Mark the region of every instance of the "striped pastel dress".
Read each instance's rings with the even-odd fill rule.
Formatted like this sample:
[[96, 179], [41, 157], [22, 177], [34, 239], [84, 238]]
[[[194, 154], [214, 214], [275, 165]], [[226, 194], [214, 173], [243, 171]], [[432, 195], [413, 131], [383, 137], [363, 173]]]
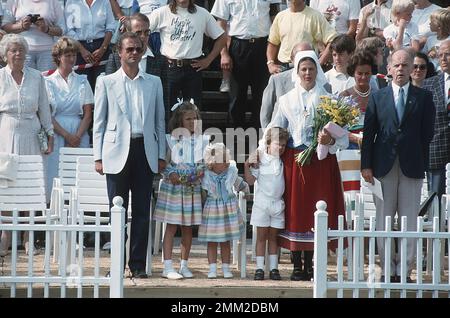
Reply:
[[238, 239], [245, 227], [241, 213], [238, 206], [238, 199], [236, 193], [240, 191], [249, 192], [249, 188], [247, 183], [242, 178], [238, 176], [238, 170], [234, 161], [231, 161], [228, 169], [224, 172], [220, 174], [216, 174], [210, 170], [206, 170], [202, 182], [202, 188], [207, 191], [207, 197], [203, 211], [202, 221], [198, 233], [198, 240], [208, 242], [224, 242]]
[[169, 175], [174, 172], [182, 176], [194, 175], [204, 169], [203, 160], [203, 152], [209, 141], [209, 136], [199, 135], [188, 138], [176, 138], [167, 133], [166, 137], [168, 154], [167, 161], [169, 163], [163, 173], [163, 178], [158, 195], [154, 217], [156, 221], [186, 226], [198, 225], [201, 224], [202, 212], [201, 185], [199, 179], [192, 184], [181, 184], [175, 185], [170, 182]]

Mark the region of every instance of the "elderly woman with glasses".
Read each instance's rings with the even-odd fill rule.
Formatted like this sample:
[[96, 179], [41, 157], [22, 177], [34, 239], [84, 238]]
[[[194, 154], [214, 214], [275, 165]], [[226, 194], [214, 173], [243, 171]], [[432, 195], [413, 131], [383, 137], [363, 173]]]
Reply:
[[67, 37], [61, 37], [53, 47], [52, 54], [54, 62], [57, 66], [57, 70], [52, 74], [46, 78], [46, 87], [52, 111], [52, 119], [55, 131], [54, 152], [48, 158], [47, 183], [48, 193], [51, 193], [52, 181], [58, 174], [59, 150], [62, 147], [78, 147], [87, 148], [90, 146], [87, 132], [92, 120], [92, 112], [94, 101], [93, 93], [86, 76], [77, 74], [72, 70], [76, 60], [79, 49], [79, 43], [76, 41]]
[[414, 68], [410, 75], [412, 84], [417, 87], [422, 87], [424, 80], [429, 77], [434, 76], [435, 71], [434, 66], [429, 60], [428, 56], [421, 52], [416, 52], [414, 56]]
[[[41, 151], [38, 134], [42, 127], [48, 135], [48, 148], [45, 154], [51, 154], [53, 147], [53, 129], [49, 104], [45, 87], [45, 81], [40, 72], [25, 65], [25, 57], [28, 51], [28, 44], [23, 36], [15, 34], [6, 34], [0, 42], [0, 54], [7, 63], [6, 67], [0, 69], [0, 134], [1, 138], [0, 147], [0, 152], [21, 155], [40, 155]], [[0, 249], [0, 253], [7, 252], [9, 242], [10, 232], [3, 231]], [[28, 254], [28, 232], [25, 232], [25, 249]]]

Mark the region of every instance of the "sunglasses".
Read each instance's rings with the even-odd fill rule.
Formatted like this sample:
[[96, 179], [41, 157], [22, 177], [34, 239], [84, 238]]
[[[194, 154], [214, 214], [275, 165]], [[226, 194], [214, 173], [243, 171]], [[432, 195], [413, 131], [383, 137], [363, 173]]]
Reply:
[[425, 64], [414, 64], [414, 69], [424, 70], [427, 69], [427, 65]]
[[143, 48], [141, 47], [128, 47], [126, 48], [125, 49], [126, 53], [133, 53], [131, 52], [141, 53], [143, 52]]

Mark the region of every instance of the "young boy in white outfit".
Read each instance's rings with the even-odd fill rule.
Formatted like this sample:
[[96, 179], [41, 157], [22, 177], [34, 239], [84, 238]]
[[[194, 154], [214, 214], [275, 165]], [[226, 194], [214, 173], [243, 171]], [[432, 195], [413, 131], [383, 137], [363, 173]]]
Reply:
[[266, 133], [264, 139], [264, 145], [257, 150], [245, 163], [245, 179], [249, 185], [255, 184], [255, 193], [250, 224], [257, 226], [256, 259], [257, 265], [254, 278], [256, 280], [264, 280], [264, 264], [266, 245], [266, 241], [268, 240], [270, 279], [275, 280], [282, 280], [278, 270], [278, 251], [277, 236], [280, 229], [284, 229], [285, 220], [284, 217], [284, 209], [285, 205], [283, 199], [285, 185], [283, 169], [284, 169], [283, 163], [280, 157], [284, 152], [289, 136], [289, 134], [286, 129], [278, 127], [272, 127]]

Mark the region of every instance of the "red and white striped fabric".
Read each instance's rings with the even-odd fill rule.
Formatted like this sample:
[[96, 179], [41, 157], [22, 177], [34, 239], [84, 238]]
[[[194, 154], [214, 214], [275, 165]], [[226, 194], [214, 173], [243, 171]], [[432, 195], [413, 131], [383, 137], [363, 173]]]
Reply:
[[353, 198], [360, 190], [360, 158], [361, 160], [360, 150], [356, 149], [347, 149], [345, 150], [341, 150], [336, 153], [337, 158], [341, 176], [344, 192], [349, 193]]
[[[101, 66], [106, 64], [107, 62], [108, 61], [104, 60], [98, 63], [92, 64], [91, 63], [79, 65], [75, 65], [73, 68], [74, 71], [79, 70], [81, 70], [91, 68], [94, 66]], [[55, 69], [51, 70], [45, 71], [41, 73], [44, 76], [48, 76], [52, 74], [57, 70]]]

